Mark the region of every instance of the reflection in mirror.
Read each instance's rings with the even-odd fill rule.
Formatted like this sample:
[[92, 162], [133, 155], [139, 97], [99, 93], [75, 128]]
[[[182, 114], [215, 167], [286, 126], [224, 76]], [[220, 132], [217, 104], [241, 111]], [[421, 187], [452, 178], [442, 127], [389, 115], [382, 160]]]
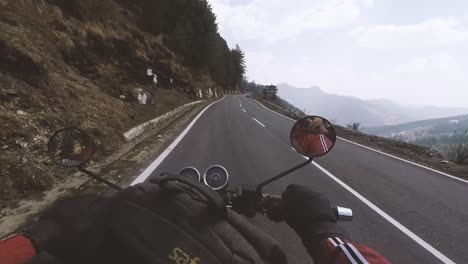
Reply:
[[336, 133], [334, 127], [327, 119], [317, 116], [308, 116], [296, 122], [291, 131], [290, 137], [292, 145], [297, 152], [308, 157], [319, 157], [328, 153], [334, 146], [336, 142]]
[[91, 159], [94, 153], [94, 144], [90, 136], [82, 130], [77, 128], [67, 128], [58, 131], [49, 139], [48, 150], [49, 155], [54, 162], [60, 165], [68, 167], [77, 167], [82, 165]]

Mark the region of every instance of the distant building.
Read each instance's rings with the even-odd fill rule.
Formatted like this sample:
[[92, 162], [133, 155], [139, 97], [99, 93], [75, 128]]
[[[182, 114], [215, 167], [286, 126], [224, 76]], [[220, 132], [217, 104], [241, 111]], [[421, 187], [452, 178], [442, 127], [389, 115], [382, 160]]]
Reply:
[[278, 92], [277, 86], [271, 85], [269, 86], [265, 86], [267, 87], [263, 89], [263, 95], [265, 99], [276, 99], [277, 97], [277, 90]]
[[459, 122], [459, 120], [451, 120], [450, 119], [449, 124], [458, 124]]

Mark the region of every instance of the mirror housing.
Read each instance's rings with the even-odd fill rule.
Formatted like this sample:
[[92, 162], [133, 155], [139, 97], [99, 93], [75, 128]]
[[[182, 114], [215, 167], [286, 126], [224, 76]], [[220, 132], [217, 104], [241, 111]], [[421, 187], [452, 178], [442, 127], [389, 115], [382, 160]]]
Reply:
[[84, 131], [77, 128], [74, 127], [62, 129], [54, 133], [49, 140], [48, 145], [48, 154], [55, 163], [67, 167], [80, 167], [89, 161], [93, 156], [95, 152], [95, 145], [91, 137]]

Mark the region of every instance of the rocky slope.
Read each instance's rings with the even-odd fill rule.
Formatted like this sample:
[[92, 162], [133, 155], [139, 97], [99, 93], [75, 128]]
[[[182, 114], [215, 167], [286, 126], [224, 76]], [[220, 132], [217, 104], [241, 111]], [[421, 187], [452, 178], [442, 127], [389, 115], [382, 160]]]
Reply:
[[[78, 126], [87, 130], [97, 140], [97, 158], [111, 154], [124, 143], [123, 133], [135, 125], [148, 120], [195, 99], [195, 89], [217, 88], [206, 71], [189, 68], [180, 57], [164, 45], [165, 36], [151, 34], [138, 27], [136, 15], [117, 2], [110, 0], [95, 1], [15, 0], [0, 0], [0, 189], [0, 209], [13, 206], [21, 199], [39, 198], [44, 191], [66, 179], [62, 177], [63, 171], [52, 165], [47, 157], [45, 146], [48, 138], [53, 132], [63, 127]], [[149, 94], [149, 105], [139, 105], [136, 98], [138, 88]], [[158, 86], [152, 85], [152, 78], [146, 75], [147, 68], [151, 68], [158, 76]]]

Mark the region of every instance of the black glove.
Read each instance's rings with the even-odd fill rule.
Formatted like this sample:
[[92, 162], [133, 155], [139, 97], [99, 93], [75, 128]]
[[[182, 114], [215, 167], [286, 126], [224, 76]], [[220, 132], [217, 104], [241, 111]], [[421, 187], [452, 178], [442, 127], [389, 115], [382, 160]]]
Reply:
[[315, 257], [321, 241], [329, 237], [339, 237], [343, 239], [347, 237], [346, 233], [341, 227], [337, 225], [337, 216], [327, 197], [304, 186], [298, 185], [289, 185], [286, 190], [282, 195], [282, 199], [284, 204], [285, 216], [285, 220], [291, 228], [293, 228], [302, 239], [311, 256]]
[[[58, 202], [39, 217], [38, 221], [22, 233], [32, 241], [39, 255], [32, 263], [49, 263], [51, 258], [58, 262], [70, 264], [80, 263], [164, 263], [171, 248], [166, 248], [175, 245], [187, 248], [192, 245], [201, 258], [209, 259], [208, 251], [203, 253], [198, 251], [201, 246], [193, 239], [187, 239], [188, 235], [184, 232], [179, 232], [180, 227], [167, 221], [177, 222], [181, 212], [189, 213], [184, 206], [170, 206], [181, 202], [175, 200], [168, 206], [168, 200], [174, 195], [182, 192], [180, 187], [175, 186], [162, 189], [158, 184], [146, 182], [126, 189], [110, 197], [106, 197], [98, 195], [86, 195], [63, 200]], [[162, 239], [153, 235], [160, 233], [167, 233], [167, 237]], [[169, 220], [168, 215], [174, 217]], [[175, 230], [172, 234], [169, 230]]]
[[37, 222], [23, 232], [25, 236], [31, 240], [39, 253], [46, 252], [57, 257], [67, 256], [67, 258], [76, 256], [78, 258], [82, 254], [89, 253], [100, 241], [102, 233], [106, 225], [106, 214], [109, 214], [112, 208], [111, 203], [108, 198], [94, 194], [80, 196], [59, 201], [42, 215], [40, 217]]

